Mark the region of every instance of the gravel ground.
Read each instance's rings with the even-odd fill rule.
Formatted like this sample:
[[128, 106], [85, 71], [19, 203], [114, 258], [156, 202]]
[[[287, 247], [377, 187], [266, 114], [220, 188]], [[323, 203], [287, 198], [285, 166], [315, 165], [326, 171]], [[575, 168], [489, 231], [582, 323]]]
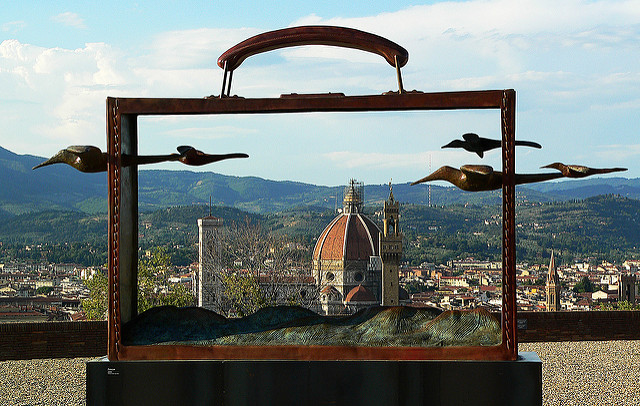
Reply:
[[[543, 402], [544, 406], [595, 405], [640, 405], [640, 340], [632, 341], [534, 343], [524, 343], [519, 345], [520, 351], [535, 351], [543, 362]], [[85, 405], [85, 363], [89, 358], [70, 359], [23, 360], [0, 362], [0, 405]]]
[[567, 405], [596, 406], [607, 405], [640, 405], [640, 340], [633, 341], [571, 342], [519, 343], [519, 351], [532, 351], [537, 353], [543, 363], [543, 402], [544, 406]]
[[18, 406], [43, 405], [68, 406], [82, 405], [86, 403], [85, 395], [86, 363], [90, 358], [76, 358], [72, 359], [47, 359], [6, 361], [0, 362], [0, 405], [14, 405]]

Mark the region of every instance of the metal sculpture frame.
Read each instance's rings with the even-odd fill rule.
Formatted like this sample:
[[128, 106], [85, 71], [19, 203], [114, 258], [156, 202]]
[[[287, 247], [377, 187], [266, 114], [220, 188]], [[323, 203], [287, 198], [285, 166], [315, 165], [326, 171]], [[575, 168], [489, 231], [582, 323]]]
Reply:
[[[516, 319], [515, 199], [515, 90], [501, 90], [427, 93], [417, 92], [393, 92], [381, 95], [349, 96], [331, 94], [323, 95], [290, 95], [273, 98], [214, 97], [199, 99], [146, 98], [107, 98], [107, 139], [109, 159], [108, 176], [109, 199], [108, 318], [108, 360], [219, 359], [361, 360], [431, 360], [435, 359], [484, 360], [514, 360], [518, 357]], [[502, 344], [489, 347], [346, 347], [322, 346], [215, 346], [201, 347], [181, 345], [143, 346], [125, 346], [122, 342], [122, 326], [137, 314], [138, 186], [138, 169], [136, 165], [122, 167], [122, 154], [137, 155], [138, 133], [137, 117], [141, 115], [206, 115], [328, 112], [401, 111], [457, 110], [461, 109], [499, 109], [501, 113], [503, 185], [502, 292]]]

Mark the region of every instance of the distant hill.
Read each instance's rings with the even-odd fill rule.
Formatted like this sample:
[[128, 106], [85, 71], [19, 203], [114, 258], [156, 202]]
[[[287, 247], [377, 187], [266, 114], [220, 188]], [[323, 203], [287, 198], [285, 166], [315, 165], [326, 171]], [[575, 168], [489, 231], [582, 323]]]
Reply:
[[[545, 263], [553, 249], [558, 261], [569, 263], [576, 259], [597, 258], [616, 262], [637, 257], [640, 244], [640, 201], [614, 195], [602, 195], [582, 200], [545, 203], [521, 203], [517, 209], [517, 257], [519, 261]], [[499, 260], [501, 256], [501, 210], [500, 206], [461, 204], [429, 207], [422, 205], [402, 204], [401, 209], [401, 226], [406, 238], [403, 259], [415, 265], [425, 262], [445, 263], [451, 259], [473, 257], [479, 259]], [[105, 264], [107, 247], [107, 216], [57, 210], [18, 215], [0, 222], [0, 262], [17, 258], [98, 265]], [[208, 215], [210, 209], [206, 204], [161, 209], [140, 215], [139, 245], [142, 250], [157, 246], [169, 247], [174, 263], [184, 265], [196, 260], [198, 235], [197, 219]], [[249, 222], [261, 225], [272, 232], [302, 243], [309, 249], [314, 246], [317, 238], [335, 215], [332, 210], [314, 210], [302, 207], [264, 215], [249, 213], [234, 208], [213, 206], [211, 214], [224, 220], [225, 225]], [[367, 214], [376, 223], [381, 224], [381, 218], [370, 207]], [[31, 245], [32, 249], [26, 250], [25, 245]]]
[[45, 159], [29, 155], [18, 155], [0, 147], [0, 218], [29, 212], [54, 209], [65, 210], [74, 209], [88, 212], [97, 211], [106, 211], [106, 174], [83, 174], [65, 165], [53, 165], [44, 170], [33, 171], [31, 168]]
[[[214, 205], [222, 205], [256, 213], [272, 213], [302, 206], [329, 209], [341, 206], [343, 186], [329, 187], [289, 181], [275, 181], [254, 177], [227, 176], [211, 172], [152, 170], [142, 170], [139, 174], [139, 207], [141, 211], [152, 211], [163, 208], [196, 204], [208, 204], [210, 195]], [[91, 174], [81, 173], [65, 165], [54, 165], [34, 171], [30, 168], [46, 159], [29, 155], [18, 155], [0, 147], [0, 219], [43, 210], [73, 210], [89, 213], [107, 213], [107, 174]], [[640, 179], [606, 177], [558, 182], [551, 182], [517, 187], [517, 198], [519, 202], [548, 202], [579, 199], [605, 194], [614, 194], [633, 199], [640, 199]], [[431, 204], [436, 205], [464, 204], [493, 205], [501, 203], [501, 191], [474, 193], [465, 192], [453, 187], [431, 185]], [[394, 185], [394, 196], [403, 203], [427, 205], [429, 201], [428, 185], [411, 186], [407, 183]], [[365, 185], [365, 205], [379, 205], [389, 195], [388, 185]], [[345, 184], [349, 175], [345, 172]]]

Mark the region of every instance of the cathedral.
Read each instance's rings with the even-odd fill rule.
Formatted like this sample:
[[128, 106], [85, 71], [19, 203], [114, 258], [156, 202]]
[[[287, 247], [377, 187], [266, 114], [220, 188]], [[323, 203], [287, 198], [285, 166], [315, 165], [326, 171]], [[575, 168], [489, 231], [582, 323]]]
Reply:
[[[395, 199], [390, 185], [389, 198], [384, 202], [383, 211], [384, 215], [382, 229], [363, 213], [364, 185], [352, 179], [345, 189], [342, 212], [333, 219], [319, 236], [313, 251], [312, 266], [313, 282], [307, 282], [319, 291], [318, 300], [314, 298], [313, 310], [325, 315], [351, 314], [361, 309], [376, 305], [395, 306], [408, 303], [409, 299], [407, 292], [399, 286], [399, 262], [402, 256], [402, 245], [403, 235], [400, 228], [399, 203]], [[199, 268], [193, 286], [198, 306], [218, 311], [224, 298], [224, 291], [216, 275], [220, 270], [220, 252], [222, 219], [209, 216], [198, 220], [199, 232]], [[299, 289], [298, 283], [288, 287]]]
[[384, 226], [382, 230], [362, 212], [364, 185], [352, 179], [345, 190], [342, 213], [333, 219], [319, 236], [313, 252], [313, 275], [320, 292], [321, 312], [327, 315], [342, 314], [350, 314], [367, 307], [381, 304], [395, 306], [408, 298], [407, 292], [400, 288], [398, 278], [399, 261], [402, 254], [402, 236], [399, 223], [399, 203], [394, 199], [391, 187], [389, 198], [384, 204]]

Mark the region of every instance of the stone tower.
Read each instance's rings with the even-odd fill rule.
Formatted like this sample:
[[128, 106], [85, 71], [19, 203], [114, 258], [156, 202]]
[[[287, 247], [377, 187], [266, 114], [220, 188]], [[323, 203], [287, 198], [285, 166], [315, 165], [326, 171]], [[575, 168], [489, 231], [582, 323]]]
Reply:
[[195, 278], [194, 291], [197, 301], [197, 306], [212, 309], [216, 298], [216, 287], [215, 274], [220, 265], [221, 245], [220, 236], [223, 223], [222, 219], [211, 216], [198, 219], [199, 237], [199, 262], [197, 278]]
[[390, 191], [389, 197], [384, 203], [384, 212], [383, 229], [380, 235], [380, 256], [382, 260], [382, 306], [395, 306], [399, 305], [399, 264], [402, 254], [402, 241], [403, 237], [400, 231], [399, 216], [399, 202], [395, 201], [392, 190], [391, 182], [389, 183]]
[[560, 306], [560, 288], [559, 277], [556, 271], [556, 268], [553, 250], [552, 252], [548, 271], [546, 287], [546, 305], [547, 311], [559, 311], [561, 307]]
[[626, 274], [628, 275], [620, 274], [618, 282], [618, 301], [626, 301], [632, 304], [634, 304], [636, 300], [636, 274]]

